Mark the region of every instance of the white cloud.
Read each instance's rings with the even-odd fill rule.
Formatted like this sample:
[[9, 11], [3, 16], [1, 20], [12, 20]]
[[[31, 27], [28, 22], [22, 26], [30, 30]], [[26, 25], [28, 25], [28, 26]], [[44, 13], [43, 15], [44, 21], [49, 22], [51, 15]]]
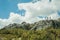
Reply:
[[[7, 19], [1, 19], [0, 17], [0, 29], [4, 27], [5, 26], [9, 25], [10, 24], [16, 23], [21, 24], [19, 23], [26, 21], [24, 22], [30, 23], [34, 23], [32, 22], [38, 21], [37, 18], [28, 19], [28, 16], [25, 16], [25, 17], [13, 12], [11, 12], [9, 18]], [[28, 14], [27, 13], [27, 15], [28, 15]]]
[[[27, 19], [31, 19], [37, 17], [37, 16], [51, 16], [52, 17], [52, 19], [58, 18], [59, 16], [57, 16], [58, 14], [57, 11], [60, 10], [60, 0], [51, 0], [51, 2], [49, 2], [49, 0], [39, 0], [39, 1], [38, 0], [33, 0], [32, 2], [29, 2], [29, 3], [20, 3], [18, 4], [18, 8], [20, 11], [22, 9], [26, 10], [25, 17], [27, 16], [29, 17]], [[38, 18], [37, 20], [39, 20]], [[27, 14], [29, 14], [27, 15]], [[33, 3], [34, 2], [34, 3]], [[57, 14], [57, 15], [56, 15]]]
[[29, 17], [33, 18], [31, 17], [36, 17], [40, 15], [47, 16], [53, 13], [54, 12], [56, 12], [59, 8], [60, 0], [59, 2], [54, 0], [51, 2], [50, 2], [47, 0], [41, 0], [43, 1], [38, 1], [34, 3], [30, 2], [31, 3], [19, 3], [18, 6], [19, 10], [23, 9], [26, 10], [26, 14], [29, 14]]
[[59, 18], [60, 17], [57, 12], [56, 12], [52, 14], [47, 17], [51, 17], [51, 19], [55, 20]]
[[7, 19], [1, 19], [0, 17], [0, 28], [2, 28], [7, 25], [14, 23], [21, 23], [22, 21], [22, 16], [21, 16], [18, 14], [11, 12], [9, 18]]
[[13, 23], [17, 23], [21, 22], [22, 19], [21, 15], [20, 15], [16, 13], [12, 12], [11, 11], [10, 16], [8, 20], [12, 23], [13, 21]]

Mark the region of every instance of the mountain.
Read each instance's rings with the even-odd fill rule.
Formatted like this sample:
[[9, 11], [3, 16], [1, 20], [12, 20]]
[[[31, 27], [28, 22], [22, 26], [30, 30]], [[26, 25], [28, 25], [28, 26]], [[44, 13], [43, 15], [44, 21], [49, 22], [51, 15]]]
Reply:
[[60, 18], [56, 20], [41, 20], [38, 22], [34, 22], [36, 23], [31, 24], [24, 22], [23, 22], [20, 24], [12, 23], [14, 24], [9, 24], [9, 25], [4, 27], [3, 29], [10, 29], [17, 28], [21, 28], [27, 30], [39, 30], [44, 29], [48, 27], [59, 28], [60, 28]]
[[31, 25], [29, 23], [23, 22], [20, 24], [15, 24], [17, 23], [9, 24], [9, 25], [4, 27], [3, 29], [10, 29], [19, 28], [28, 30], [30, 28], [27, 28]]
[[60, 26], [60, 22], [57, 20], [41, 20], [43, 21], [36, 22], [35, 25], [31, 30], [34, 29], [38, 30], [43, 29], [48, 27], [59, 28]]
[[0, 29], [0, 40], [30, 40], [28, 39], [33, 40], [57, 40], [55, 39], [60, 40], [60, 18], [56, 20], [42, 20], [38, 22], [36, 22], [32, 24], [24, 22], [23, 22], [20, 24], [15, 24], [17, 23], [10, 24], [7, 26], [6, 26], [2, 29]]

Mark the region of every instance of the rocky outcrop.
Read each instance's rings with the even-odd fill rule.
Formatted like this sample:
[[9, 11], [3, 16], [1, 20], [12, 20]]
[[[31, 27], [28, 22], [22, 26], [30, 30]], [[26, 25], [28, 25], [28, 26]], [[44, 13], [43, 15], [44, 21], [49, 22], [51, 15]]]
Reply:
[[[60, 28], [60, 19], [56, 20], [41, 20], [38, 22], [33, 23], [35, 24], [31, 24], [24, 22], [23, 22], [20, 24], [15, 24], [17, 23], [12, 24], [8, 24], [10, 25], [4, 27], [3, 29], [7, 29], [16, 28], [20, 28], [28, 30], [40, 30], [48, 27], [59, 28]], [[31, 26], [32, 25], [34, 26]]]

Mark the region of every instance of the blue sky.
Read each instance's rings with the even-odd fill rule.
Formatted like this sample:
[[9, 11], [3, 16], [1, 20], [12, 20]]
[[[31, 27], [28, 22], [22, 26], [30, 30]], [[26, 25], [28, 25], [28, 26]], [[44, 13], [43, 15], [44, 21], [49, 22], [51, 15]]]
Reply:
[[[0, 18], [8, 18], [10, 14], [10, 12], [14, 12], [20, 14], [20, 15], [24, 15], [25, 10], [18, 10], [18, 8], [17, 4], [20, 3], [25, 3], [33, 1], [31, 0], [0, 0]], [[60, 12], [57, 13], [60, 15]], [[51, 1], [52, 0], [50, 0], [50, 1]]]
[[23, 3], [33, 1], [31, 0], [0, 0], [0, 18], [8, 18], [10, 14], [10, 12], [14, 12], [20, 14], [24, 13], [26, 11], [24, 10], [20, 10], [22, 11], [18, 10], [18, 8], [17, 4], [19, 3]]
[[[0, 0], [0, 28], [4, 28], [3, 27], [13, 23], [20, 23], [25, 21], [25, 22], [29, 23], [33, 23], [41, 20], [45, 20], [45, 19], [47, 16], [50, 20], [50, 18], [54, 20], [55, 19], [56, 19], [60, 18], [60, 0]], [[24, 14], [25, 14], [25, 15], [24, 16]]]

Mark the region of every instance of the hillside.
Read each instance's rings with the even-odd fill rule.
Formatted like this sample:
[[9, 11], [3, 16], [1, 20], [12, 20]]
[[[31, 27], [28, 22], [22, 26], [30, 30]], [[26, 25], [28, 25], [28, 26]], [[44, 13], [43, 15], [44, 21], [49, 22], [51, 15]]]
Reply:
[[10, 23], [7, 27], [6, 25], [3, 29], [0, 29], [0, 40], [60, 40], [60, 19], [56, 19], [58, 20], [42, 20], [38, 22], [32, 23], [34, 24], [28, 24], [30, 23], [23, 22], [20, 24], [15, 24], [17, 23], [11, 24]]

